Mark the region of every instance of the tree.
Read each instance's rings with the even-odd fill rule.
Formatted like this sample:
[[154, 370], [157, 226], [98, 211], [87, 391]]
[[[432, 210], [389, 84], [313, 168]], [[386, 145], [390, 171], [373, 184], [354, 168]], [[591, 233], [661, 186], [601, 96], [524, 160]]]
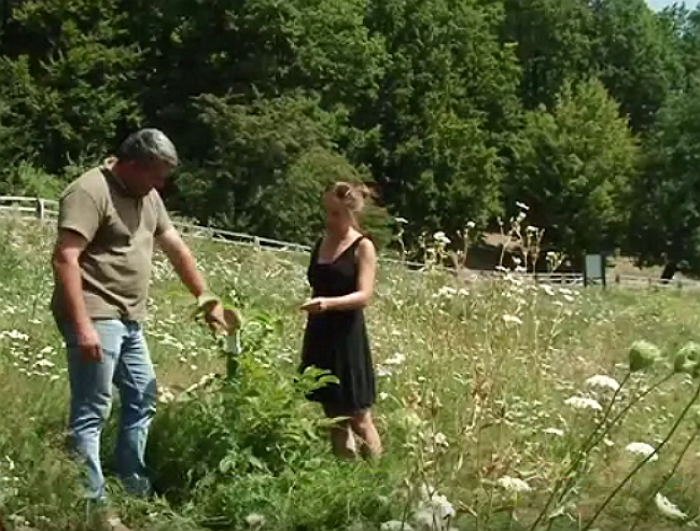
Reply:
[[670, 99], [660, 112], [658, 122], [645, 144], [645, 160], [644, 171], [635, 186], [630, 240], [640, 265], [665, 264], [664, 278], [671, 278], [681, 265], [694, 273], [700, 272], [700, 89], [696, 86], [689, 92], [680, 94]]
[[504, 42], [515, 42], [518, 57], [523, 69], [521, 88], [521, 95], [525, 108], [534, 109], [540, 104], [548, 106], [553, 104], [566, 79], [587, 79], [594, 72], [595, 64], [592, 52], [595, 33], [592, 14], [588, 2], [584, 0], [504, 0], [506, 16], [504, 23], [503, 36]]
[[593, 252], [607, 250], [621, 243], [626, 223], [626, 201], [637, 164], [637, 148], [635, 139], [628, 129], [626, 120], [620, 117], [618, 106], [609, 96], [602, 84], [595, 79], [579, 84], [565, 84], [556, 104], [549, 112], [543, 108], [529, 113], [525, 119], [524, 127], [515, 148], [511, 178], [506, 188], [509, 207], [514, 208], [517, 201], [527, 204], [530, 209], [528, 217], [531, 224], [546, 230], [546, 243], [564, 251], [577, 258], [586, 250]]
[[74, 159], [85, 156], [93, 160], [104, 154], [123, 130], [139, 123], [139, 111], [129, 83], [139, 63], [139, 53], [134, 45], [124, 43], [129, 40], [120, 24], [125, 18], [119, 11], [116, 0], [64, 0], [49, 2], [36, 0], [17, 3], [3, 35], [5, 57], [0, 57], [0, 94], [8, 109], [9, 125], [24, 131], [26, 143], [20, 147], [28, 154], [34, 153], [38, 164], [50, 172], [59, 172]]
[[310, 244], [317, 234], [322, 222], [321, 196], [324, 188], [330, 183], [339, 180], [360, 181], [368, 178], [335, 150], [332, 140], [337, 124], [335, 115], [321, 110], [316, 100], [298, 94], [269, 99], [260, 99], [249, 105], [236, 104], [233, 98], [219, 98], [210, 95], [199, 97], [197, 104], [202, 122], [208, 129], [214, 146], [206, 165], [186, 170], [177, 182], [180, 189], [176, 205], [183, 214], [197, 218], [202, 223], [248, 231], [256, 235]]
[[235, 94], [238, 103], [246, 105], [260, 98], [276, 98], [293, 91], [316, 97], [320, 106], [329, 112], [344, 109], [347, 115], [360, 102], [373, 101], [376, 97], [386, 57], [380, 36], [371, 36], [364, 24], [366, 5], [365, 0], [135, 0], [124, 5], [130, 12], [131, 34], [137, 39], [144, 54], [144, 66], [139, 73], [139, 84], [146, 88], [140, 102], [150, 122], [172, 132], [185, 157], [192, 161], [202, 162], [207, 158], [211, 141], [202, 127], [198, 107], [193, 104], [194, 99], [206, 94], [221, 97]]
[[370, 4], [367, 23], [372, 33], [381, 35], [385, 41], [389, 59], [377, 102], [356, 111], [355, 123], [365, 123], [364, 130], [378, 127], [376, 143], [364, 152], [361, 160], [369, 165], [393, 212], [414, 221], [407, 228], [407, 237], [415, 239], [422, 230], [457, 230], [470, 220], [483, 224], [499, 210], [498, 194], [502, 172], [500, 154], [507, 142], [509, 130], [519, 111], [517, 88], [519, 72], [512, 47], [499, 43], [498, 33], [503, 17], [502, 5], [494, 4], [485, 5], [474, 0], [387, 0]]
[[595, 0], [591, 3], [597, 32], [595, 55], [599, 76], [612, 96], [619, 102], [622, 112], [629, 116], [631, 128], [637, 132], [648, 130], [654, 123], [657, 112], [671, 92], [676, 89], [682, 78], [682, 66], [676, 46], [674, 36], [667, 23], [650, 9], [645, 0]]

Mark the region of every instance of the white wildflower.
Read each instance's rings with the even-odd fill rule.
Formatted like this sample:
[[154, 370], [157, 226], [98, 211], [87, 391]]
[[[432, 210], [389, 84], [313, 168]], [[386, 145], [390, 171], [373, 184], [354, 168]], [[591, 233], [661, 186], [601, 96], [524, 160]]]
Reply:
[[520, 209], [523, 210], [528, 211], [530, 210], [529, 206], [522, 202], [516, 202], [516, 206]]
[[451, 287], [447, 286], [443, 286], [434, 296], [435, 297], [443, 297], [450, 298], [457, 294], [457, 290]]
[[378, 396], [380, 401], [385, 401], [389, 398], [389, 394], [385, 392], [380, 392]]
[[408, 223], [408, 220], [402, 217], [399, 217], [395, 218], [395, 220], [396, 222], [403, 225]]
[[476, 226], [475, 222], [471, 221], [470, 221], [466, 224], [466, 228], [470, 230], [475, 228]]
[[510, 324], [522, 325], [522, 321], [519, 317], [507, 314], [502, 316], [503, 320], [507, 323]]
[[391, 520], [381, 524], [380, 531], [413, 531], [413, 528], [407, 523], [396, 520]]
[[528, 483], [518, 478], [507, 476], [503, 476], [497, 480], [497, 484], [502, 488], [507, 491], [513, 493], [523, 493], [532, 491], [532, 489]]
[[555, 295], [555, 291], [554, 290], [550, 285], [544, 284], [542, 286], [541, 284], [541, 289], [548, 295], [552, 296]]
[[666, 517], [670, 519], [679, 520], [683, 520], [687, 518], [687, 515], [680, 510], [677, 506], [660, 493], [657, 493], [655, 497], [655, 502], [657, 507], [662, 514]]
[[594, 375], [586, 380], [586, 385], [593, 387], [601, 388], [605, 389], [609, 389], [613, 391], [618, 391], [620, 387], [619, 383], [613, 378], [605, 375]]
[[446, 235], [443, 231], [437, 231], [433, 236], [433, 239], [437, 242], [447, 245], [452, 242], [451, 241]]
[[452, 504], [448, 501], [446, 497], [437, 493], [433, 488], [427, 485], [421, 485], [420, 489], [421, 493], [421, 499], [414, 517], [416, 523], [420, 529], [431, 530], [436, 531], [447, 530], [449, 519], [455, 516], [456, 512]]
[[158, 401], [165, 404], [175, 401], [175, 397], [171, 390], [165, 387], [158, 386], [157, 390], [158, 392]]
[[56, 365], [52, 362], [46, 359], [41, 359], [34, 363], [35, 368], [36, 367], [40, 367], [51, 368], [55, 366]]
[[266, 521], [265, 516], [257, 513], [252, 513], [245, 517], [246, 522], [249, 527], [258, 528], [264, 526]]
[[646, 458], [650, 455], [654, 454], [650, 459], [650, 461], [654, 461], [658, 460], [658, 455], [654, 453], [655, 451], [654, 447], [646, 443], [640, 442], [634, 442], [627, 445], [626, 450], [629, 452]]
[[406, 359], [405, 355], [397, 352], [390, 358], [384, 361], [383, 365], [400, 365], [404, 363]]
[[564, 403], [578, 409], [591, 409], [599, 411], [603, 409], [599, 402], [593, 399], [582, 397], [575, 397], [568, 398]]
[[0, 333], [0, 337], [4, 337], [18, 341], [28, 341], [30, 336], [17, 330], [10, 330], [8, 331], [4, 331]]
[[564, 431], [560, 429], [554, 428], [547, 428], [542, 431], [546, 434], [553, 435], [560, 437], [564, 437]]
[[381, 365], [377, 367], [376, 372], [377, 376], [380, 377], [388, 377], [392, 375], [392, 370], [388, 367], [386, 367]]
[[443, 433], [439, 432], [434, 435], [434, 441], [436, 445], [445, 447], [449, 447], [449, 443], [446, 436]]

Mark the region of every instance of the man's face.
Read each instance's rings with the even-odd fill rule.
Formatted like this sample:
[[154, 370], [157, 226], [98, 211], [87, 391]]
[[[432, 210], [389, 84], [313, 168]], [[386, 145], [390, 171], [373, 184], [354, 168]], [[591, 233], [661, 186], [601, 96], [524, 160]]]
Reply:
[[149, 162], [133, 161], [128, 161], [123, 163], [125, 184], [134, 195], [141, 196], [145, 196], [153, 189], [162, 189], [168, 177], [172, 174], [173, 168], [169, 163], [161, 160], [147, 161]]

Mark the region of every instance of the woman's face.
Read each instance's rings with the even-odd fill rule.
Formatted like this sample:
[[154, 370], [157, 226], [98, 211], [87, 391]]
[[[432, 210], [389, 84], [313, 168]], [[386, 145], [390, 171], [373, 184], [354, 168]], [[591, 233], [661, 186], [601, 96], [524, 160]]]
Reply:
[[353, 224], [353, 218], [352, 214], [346, 206], [336, 197], [331, 194], [326, 194], [323, 201], [326, 214], [326, 227], [329, 232], [339, 235], [344, 235], [350, 228]]

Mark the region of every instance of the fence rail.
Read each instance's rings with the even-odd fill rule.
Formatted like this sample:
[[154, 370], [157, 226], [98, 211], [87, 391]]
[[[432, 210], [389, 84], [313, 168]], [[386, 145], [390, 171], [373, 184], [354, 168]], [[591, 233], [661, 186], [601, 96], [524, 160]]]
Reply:
[[[306, 245], [220, 229], [199, 226], [194, 224], [173, 220], [173, 224], [186, 235], [193, 238], [211, 240], [227, 244], [249, 245], [260, 246], [281, 251], [308, 253], [311, 249]], [[58, 216], [59, 203], [55, 200], [20, 196], [0, 196], [0, 214], [7, 213], [19, 214], [23, 219], [34, 219], [50, 223], [55, 222]], [[605, 284], [612, 289], [621, 287], [640, 290], [700, 290], [700, 282], [688, 279], [676, 279], [669, 281], [651, 277], [608, 273]], [[526, 273], [527, 277], [538, 283], [572, 287], [583, 286], [585, 282], [584, 274], [580, 272], [555, 272], [553, 273]], [[495, 278], [502, 274], [496, 271], [483, 271], [471, 270], [459, 271], [452, 268], [443, 268], [464, 278], [478, 279]], [[380, 262], [402, 265], [410, 269], [423, 271], [426, 264], [381, 257]]]

